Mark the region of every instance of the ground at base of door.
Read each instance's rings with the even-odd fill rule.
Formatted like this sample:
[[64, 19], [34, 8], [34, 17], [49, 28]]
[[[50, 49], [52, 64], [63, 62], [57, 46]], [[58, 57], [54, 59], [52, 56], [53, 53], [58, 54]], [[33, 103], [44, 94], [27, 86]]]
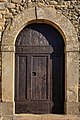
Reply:
[[4, 116], [0, 117], [0, 120], [80, 120], [80, 116], [70, 115], [34, 115], [30, 114], [32, 115], [28, 114], [30, 115], [19, 115], [11, 116], [13, 115], [9, 116]]

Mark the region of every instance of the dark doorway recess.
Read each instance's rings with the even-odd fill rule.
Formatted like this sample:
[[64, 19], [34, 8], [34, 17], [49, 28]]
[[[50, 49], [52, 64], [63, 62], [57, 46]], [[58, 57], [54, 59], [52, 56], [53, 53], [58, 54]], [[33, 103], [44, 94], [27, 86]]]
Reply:
[[47, 24], [39, 23], [35, 23], [25, 27], [19, 34], [16, 40], [16, 47], [15, 64], [16, 64], [15, 71], [15, 112], [18, 114], [24, 113], [43, 114], [64, 114], [65, 91], [65, 64], [64, 45], [64, 41], [60, 33], [53, 27]]

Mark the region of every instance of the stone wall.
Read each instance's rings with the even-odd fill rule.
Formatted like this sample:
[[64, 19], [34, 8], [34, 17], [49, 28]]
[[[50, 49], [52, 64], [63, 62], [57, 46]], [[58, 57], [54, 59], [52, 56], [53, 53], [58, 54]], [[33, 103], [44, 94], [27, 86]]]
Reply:
[[[7, 1], [3, 0], [0, 0], [0, 47], [1, 45], [1, 41], [3, 30], [4, 32], [5, 19], [5, 15], [6, 11], [5, 13], [5, 7], [4, 3]], [[1, 47], [0, 48], [0, 102], [1, 100], [1, 60], [2, 62], [1, 57]]]
[[[62, 13], [65, 16], [71, 21], [75, 28], [76, 29], [79, 41], [80, 41], [80, 0], [0, 0], [0, 46], [1, 44], [1, 39], [4, 32], [7, 26], [9, 26], [7, 27], [11, 26], [12, 22], [16, 15], [22, 13], [24, 9], [28, 10], [27, 9], [35, 7], [41, 7], [45, 6], [52, 7], [54, 6], [58, 12]], [[1, 51], [0, 53], [0, 87], [1, 85]], [[1, 96], [1, 86], [0, 88], [0, 98]], [[80, 81], [79, 79], [79, 83], [80, 85]], [[79, 88], [80, 90], [80, 86], [79, 84]], [[79, 91], [79, 95], [80, 97], [80, 93]], [[80, 99], [79, 100], [80, 102]]]

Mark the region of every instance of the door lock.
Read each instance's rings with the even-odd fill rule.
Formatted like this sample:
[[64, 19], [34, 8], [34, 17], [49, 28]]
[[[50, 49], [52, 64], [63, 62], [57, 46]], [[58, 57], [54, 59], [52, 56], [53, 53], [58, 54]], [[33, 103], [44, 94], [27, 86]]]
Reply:
[[34, 76], [36, 76], [36, 72], [32, 72]]

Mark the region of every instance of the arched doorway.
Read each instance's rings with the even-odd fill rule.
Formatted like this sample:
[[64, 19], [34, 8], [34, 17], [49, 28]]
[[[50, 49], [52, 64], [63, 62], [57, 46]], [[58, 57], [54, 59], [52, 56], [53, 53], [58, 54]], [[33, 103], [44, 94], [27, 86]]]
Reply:
[[16, 73], [15, 80], [15, 109], [16, 113], [29, 113], [42, 114], [47, 113], [64, 114], [64, 110], [65, 92], [65, 69], [65, 65], [64, 46], [64, 41], [60, 33], [53, 27], [47, 24], [43, 23], [33, 23], [35, 24], [31, 24], [25, 27], [19, 34], [16, 41], [16, 60], [15, 58], [16, 65], [15, 69]]

